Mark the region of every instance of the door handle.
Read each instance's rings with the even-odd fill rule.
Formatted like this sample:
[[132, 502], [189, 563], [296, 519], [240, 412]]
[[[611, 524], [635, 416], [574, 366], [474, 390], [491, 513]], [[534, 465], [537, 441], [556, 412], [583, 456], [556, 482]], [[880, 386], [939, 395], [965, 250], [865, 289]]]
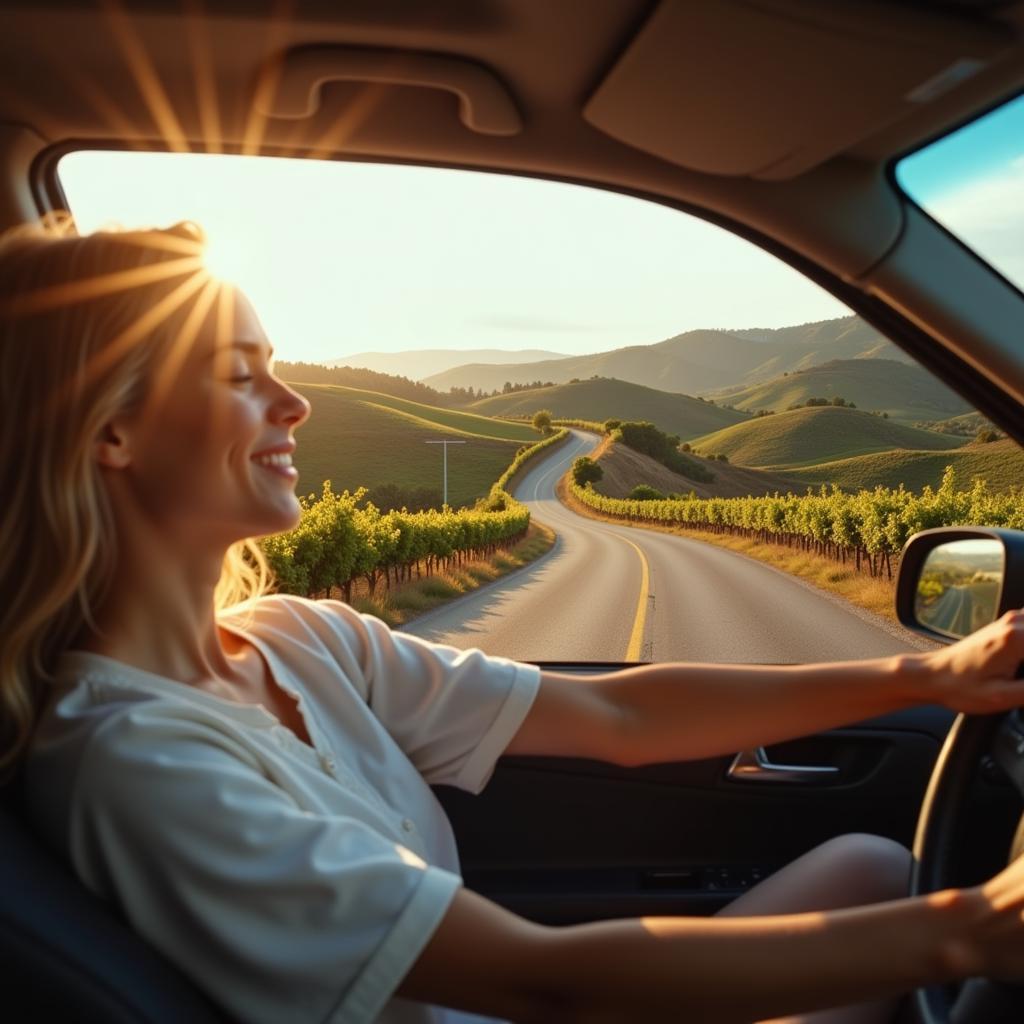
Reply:
[[727, 772], [727, 778], [737, 782], [780, 783], [805, 783], [820, 782], [839, 774], [840, 769], [834, 766], [794, 765], [776, 764], [771, 761], [764, 746], [737, 753]]

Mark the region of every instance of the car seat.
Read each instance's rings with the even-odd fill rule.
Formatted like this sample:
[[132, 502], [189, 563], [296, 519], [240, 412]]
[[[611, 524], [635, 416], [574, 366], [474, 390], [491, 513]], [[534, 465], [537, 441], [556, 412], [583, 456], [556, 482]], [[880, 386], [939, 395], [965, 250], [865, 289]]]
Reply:
[[5, 1006], [22, 1008], [26, 1019], [74, 1020], [78, 1024], [228, 1024], [230, 1020], [189, 980], [138, 935], [110, 907], [82, 885], [67, 866], [30, 830], [19, 778], [0, 789], [0, 873], [4, 894], [0, 906], [0, 964]]

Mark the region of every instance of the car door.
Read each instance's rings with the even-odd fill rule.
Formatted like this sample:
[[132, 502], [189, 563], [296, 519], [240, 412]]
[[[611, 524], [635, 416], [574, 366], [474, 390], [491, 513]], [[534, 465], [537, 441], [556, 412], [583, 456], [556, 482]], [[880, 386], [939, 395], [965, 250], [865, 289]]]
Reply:
[[918, 807], [952, 716], [942, 708], [926, 708], [890, 715], [769, 748], [705, 760], [624, 769], [597, 762], [552, 758], [504, 758], [484, 792], [476, 797], [447, 787], [437, 793], [455, 828], [467, 885], [528, 918], [556, 923], [663, 914], [711, 914], [784, 864], [832, 837], [849, 832], [868, 832], [912, 845]]

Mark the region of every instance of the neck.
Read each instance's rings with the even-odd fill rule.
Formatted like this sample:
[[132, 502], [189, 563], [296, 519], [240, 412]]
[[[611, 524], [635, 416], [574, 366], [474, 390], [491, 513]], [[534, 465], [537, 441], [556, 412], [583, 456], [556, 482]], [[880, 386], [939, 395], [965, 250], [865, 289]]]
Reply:
[[108, 598], [95, 614], [97, 630], [90, 632], [75, 646], [187, 684], [197, 685], [213, 680], [231, 680], [234, 676], [231, 660], [239, 641], [218, 627], [215, 615], [214, 595], [226, 549], [225, 545], [169, 544], [166, 537], [150, 538], [137, 526], [118, 533], [119, 556]]

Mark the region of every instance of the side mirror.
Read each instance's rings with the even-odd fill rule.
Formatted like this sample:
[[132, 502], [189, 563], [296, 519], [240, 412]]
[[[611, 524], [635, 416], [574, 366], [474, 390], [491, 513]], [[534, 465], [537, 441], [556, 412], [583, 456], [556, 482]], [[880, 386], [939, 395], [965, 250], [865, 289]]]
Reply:
[[1024, 607], [1024, 532], [999, 528], [977, 527], [945, 527], [924, 531], [911, 537], [902, 551], [896, 591], [896, 609], [899, 620], [903, 625], [934, 640], [950, 643], [971, 633], [994, 621], [1009, 610]]

